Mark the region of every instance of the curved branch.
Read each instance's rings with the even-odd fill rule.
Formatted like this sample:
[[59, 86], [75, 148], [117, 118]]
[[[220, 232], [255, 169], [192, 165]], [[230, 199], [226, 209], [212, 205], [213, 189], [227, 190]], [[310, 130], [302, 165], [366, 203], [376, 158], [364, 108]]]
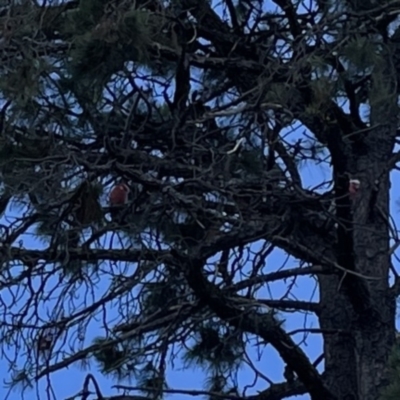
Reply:
[[196, 260], [178, 256], [178, 262], [185, 274], [188, 284], [199, 299], [209, 306], [212, 311], [220, 318], [233, 326], [260, 337], [265, 341], [271, 343], [278, 352], [286, 364], [295, 372], [310, 394], [312, 399], [315, 400], [323, 398], [327, 400], [337, 400], [325, 386], [318, 371], [312, 365], [303, 351], [294, 342], [281, 327], [281, 325], [271, 314], [260, 314], [254, 311], [248, 310], [243, 311], [240, 307], [234, 307], [232, 304], [216, 286], [206, 280], [202, 273], [203, 264], [203, 260]]

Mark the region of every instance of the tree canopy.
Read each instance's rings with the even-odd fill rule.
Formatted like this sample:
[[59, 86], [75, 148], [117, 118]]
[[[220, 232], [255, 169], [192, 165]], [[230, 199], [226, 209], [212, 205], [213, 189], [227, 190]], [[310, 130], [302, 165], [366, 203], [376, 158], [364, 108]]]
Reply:
[[[396, 339], [396, 303], [400, 288], [396, 257], [399, 240], [394, 211], [390, 206], [391, 181], [397, 168], [399, 132], [400, 29], [397, 22], [400, 1], [312, 0], [224, 0], [218, 3], [204, 0], [110, 0], [44, 1], [22, 0], [0, 2], [0, 210], [1, 214], [0, 331], [2, 357], [10, 368], [7, 384], [25, 391], [41, 380], [51, 381], [53, 374], [74, 365], [82, 365], [82, 391], [70, 399], [105, 399], [95, 377], [102, 374], [116, 381], [115, 400], [161, 399], [178, 392], [168, 384], [167, 374], [179, 359], [186, 367], [200, 366], [208, 376], [203, 391], [189, 390], [180, 392], [215, 399], [278, 400], [304, 394], [313, 400], [387, 400], [399, 398], [400, 352]], [[282, 381], [275, 382], [252, 361], [270, 345], [282, 359]], [[286, 322], [293, 313], [313, 316], [319, 325], [290, 331]], [[322, 337], [321, 356], [312, 360], [306, 348], [308, 333]], [[262, 390], [241, 387], [237, 381], [245, 364]], [[307, 300], [297, 298], [295, 286], [306, 277], [316, 285], [315, 293], [307, 293]], [[271, 265], [271, 257], [277, 250], [291, 258], [291, 264]], [[268, 289], [278, 281], [285, 289], [281, 297]], [[87, 340], [92, 324], [99, 333], [94, 340]], [[56, 388], [44, 396], [60, 399]], [[305, 177], [310, 169], [314, 179]]]

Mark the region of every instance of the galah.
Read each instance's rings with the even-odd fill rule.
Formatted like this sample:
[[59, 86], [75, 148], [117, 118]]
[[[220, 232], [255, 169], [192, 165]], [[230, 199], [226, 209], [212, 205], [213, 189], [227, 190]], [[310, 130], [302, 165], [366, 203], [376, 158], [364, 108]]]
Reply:
[[111, 190], [109, 197], [109, 200], [110, 206], [121, 206], [126, 204], [128, 200], [128, 195], [130, 191], [129, 187], [125, 184], [121, 183], [117, 185]]
[[358, 192], [361, 184], [360, 180], [356, 179], [350, 179], [349, 184], [349, 194], [351, 199], [354, 199]]

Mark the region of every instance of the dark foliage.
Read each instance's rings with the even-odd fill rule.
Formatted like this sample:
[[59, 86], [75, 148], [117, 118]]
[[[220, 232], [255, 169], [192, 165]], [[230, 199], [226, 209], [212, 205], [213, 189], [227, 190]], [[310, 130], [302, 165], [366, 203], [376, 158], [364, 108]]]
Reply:
[[[117, 382], [115, 400], [161, 399], [171, 392], [217, 399], [276, 400], [306, 394], [313, 400], [384, 400], [399, 398], [400, 360], [395, 328], [396, 302], [400, 289], [395, 257], [399, 240], [388, 196], [397, 166], [400, 33], [396, 20], [400, 11], [400, 1], [314, 0], [225, 0], [218, 3], [205, 0], [85, 0], [48, 2], [22, 1], [0, 3], [0, 211], [1, 215], [0, 334], [3, 362], [10, 366], [9, 386], [24, 389], [51, 377], [57, 371], [79, 364], [91, 372], [82, 372], [83, 390], [72, 399], [104, 398], [96, 375], [104, 374]], [[201, 369], [206, 378], [203, 389], [177, 389], [167, 381], [168, 374], [181, 366]], [[256, 363], [257, 355], [265, 352], [269, 344], [280, 357], [281, 383], [269, 378], [270, 369]], [[306, 340], [311, 332], [323, 338], [322, 354], [314, 362], [307, 354]], [[108, 195], [115, 185], [126, 185], [126, 200], [110, 205]], [[307, 314], [303, 327], [291, 332], [288, 327], [292, 312]], [[274, 266], [278, 249], [290, 256], [291, 266]], [[238, 385], [244, 367], [254, 375], [254, 383]], [[295, 292], [304, 282], [317, 284], [317, 296], [308, 288]], [[314, 170], [313, 186], [305, 182], [308, 169]], [[279, 282], [282, 297], [269, 287]], [[310, 327], [307, 318], [313, 318], [318, 327]]]

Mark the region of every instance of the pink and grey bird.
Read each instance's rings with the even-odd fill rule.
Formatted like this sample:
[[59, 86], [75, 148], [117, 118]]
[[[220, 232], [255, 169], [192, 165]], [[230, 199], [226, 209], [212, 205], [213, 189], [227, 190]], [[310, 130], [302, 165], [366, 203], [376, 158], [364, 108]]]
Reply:
[[359, 190], [360, 186], [360, 180], [356, 179], [350, 179], [349, 184], [349, 192], [350, 196], [352, 199], [355, 198], [355, 197]]
[[130, 191], [129, 187], [125, 184], [121, 183], [117, 185], [111, 190], [109, 197], [109, 200], [110, 206], [121, 206], [126, 204], [128, 200], [128, 195]]

